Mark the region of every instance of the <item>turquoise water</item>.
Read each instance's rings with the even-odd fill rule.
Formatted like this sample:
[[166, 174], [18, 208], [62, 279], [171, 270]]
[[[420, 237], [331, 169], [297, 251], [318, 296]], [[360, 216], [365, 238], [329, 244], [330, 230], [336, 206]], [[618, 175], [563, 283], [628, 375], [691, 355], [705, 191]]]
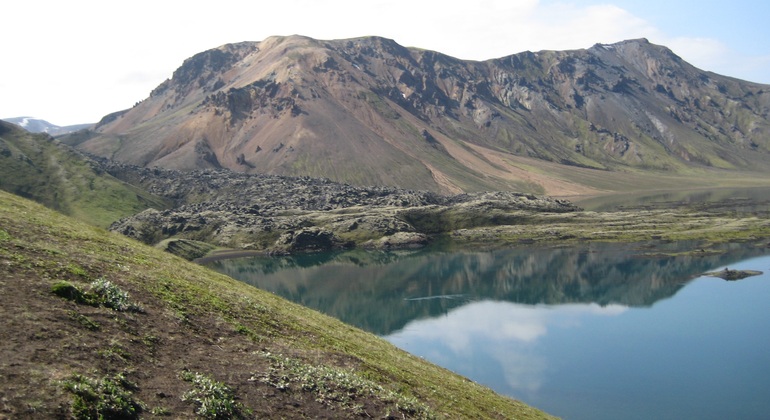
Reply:
[[[601, 245], [553, 249], [520, 249], [490, 252], [341, 253], [277, 259], [261, 258], [227, 260], [209, 264], [212, 268], [375, 333], [403, 349], [459, 373], [491, 388], [566, 419], [765, 418], [770, 411], [770, 257], [767, 249], [736, 245], [720, 256], [655, 257], [667, 245], [657, 244], [652, 247]], [[700, 275], [724, 268], [762, 270], [763, 275], [732, 282]]]

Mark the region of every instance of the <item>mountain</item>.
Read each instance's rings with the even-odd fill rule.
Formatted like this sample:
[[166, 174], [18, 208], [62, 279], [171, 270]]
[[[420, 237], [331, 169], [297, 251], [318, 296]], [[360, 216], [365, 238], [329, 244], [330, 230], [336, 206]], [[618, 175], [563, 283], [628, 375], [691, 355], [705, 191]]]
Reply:
[[32, 117], [16, 117], [3, 119], [3, 121], [9, 122], [17, 125], [32, 133], [46, 133], [55, 136], [71, 133], [91, 127], [94, 124], [81, 124], [66, 126], [59, 126], [51, 123], [45, 120]]
[[33, 134], [11, 123], [0, 121], [0, 189], [37, 201], [49, 207], [93, 224], [104, 227], [121, 218], [132, 215], [149, 207], [162, 209], [168, 206], [166, 200], [117, 179], [105, 172], [98, 163], [54, 139], [48, 134]]
[[391, 40], [377, 37], [322, 41], [296, 35], [221, 46], [190, 57], [143, 101], [130, 109], [107, 115], [93, 129], [67, 137], [64, 141], [92, 153], [137, 165], [181, 169], [226, 168], [242, 172], [321, 177], [358, 185], [385, 185], [450, 193], [484, 190], [511, 190], [559, 195], [586, 194], [599, 191], [657, 188], [756, 176], [770, 172], [770, 86], [737, 80], [696, 69], [666, 48], [641, 39], [571, 51], [525, 52], [487, 61], [464, 61], [433, 51], [404, 47]]

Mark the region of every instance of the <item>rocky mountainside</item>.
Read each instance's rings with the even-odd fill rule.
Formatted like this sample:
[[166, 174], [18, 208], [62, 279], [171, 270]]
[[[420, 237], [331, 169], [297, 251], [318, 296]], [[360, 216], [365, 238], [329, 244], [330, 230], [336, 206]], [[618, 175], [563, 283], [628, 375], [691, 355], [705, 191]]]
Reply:
[[64, 141], [96, 154], [137, 165], [184, 169], [226, 168], [242, 172], [321, 177], [357, 185], [384, 185], [451, 193], [486, 190], [511, 190], [563, 195], [619, 188], [607, 179], [632, 185], [647, 173], [664, 173], [701, 178], [705, 176], [723, 177], [725, 171], [767, 172], [770, 167], [770, 87], [717, 75], [694, 68], [668, 49], [641, 39], [571, 51], [526, 52], [481, 62], [459, 60], [437, 52], [403, 47], [391, 40], [375, 37], [329, 41], [292, 36], [220, 46], [189, 58], [145, 100], [130, 109], [106, 116], [95, 128], [69, 137]]
[[513, 192], [466, 193], [448, 196], [426, 191], [407, 190], [390, 187], [358, 187], [317, 178], [301, 178], [259, 174], [246, 174], [223, 170], [176, 171], [157, 168], [148, 169], [105, 160], [98, 161], [101, 168], [119, 179], [167, 199], [175, 204], [172, 209], [150, 209], [113, 223], [110, 229], [150, 244], [182, 240], [173, 246], [193, 246], [189, 241], [210, 244], [199, 249], [199, 254], [184, 252], [187, 257], [201, 256], [215, 246], [283, 254], [361, 246], [380, 249], [421, 247], [428, 243], [432, 235], [445, 233], [453, 229], [492, 226], [515, 220], [525, 220], [529, 213], [564, 213], [577, 211], [577, 207], [567, 201]]

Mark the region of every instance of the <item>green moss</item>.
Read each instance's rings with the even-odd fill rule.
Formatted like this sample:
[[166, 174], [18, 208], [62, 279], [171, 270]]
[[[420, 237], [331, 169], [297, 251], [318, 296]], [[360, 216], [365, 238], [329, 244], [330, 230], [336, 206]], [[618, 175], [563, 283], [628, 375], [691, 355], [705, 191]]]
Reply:
[[65, 299], [73, 301], [80, 304], [84, 304], [96, 306], [97, 304], [95, 297], [82, 291], [71, 283], [64, 281], [59, 281], [52, 285], [51, 291], [54, 294]]

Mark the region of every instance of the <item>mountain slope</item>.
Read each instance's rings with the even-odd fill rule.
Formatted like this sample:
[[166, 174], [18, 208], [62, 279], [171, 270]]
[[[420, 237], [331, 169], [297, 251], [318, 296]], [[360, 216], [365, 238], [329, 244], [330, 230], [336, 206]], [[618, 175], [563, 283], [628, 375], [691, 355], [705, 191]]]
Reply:
[[436, 52], [403, 47], [390, 40], [376, 37], [330, 41], [291, 36], [227, 45], [195, 55], [134, 108], [105, 117], [93, 130], [67, 140], [93, 153], [134, 164], [182, 169], [223, 167], [239, 171], [322, 177], [360, 185], [388, 185], [453, 193], [478, 190], [519, 190], [552, 194], [581, 194], [606, 188], [607, 176], [628, 183], [660, 173], [694, 178], [722, 177], [725, 171], [768, 172], [770, 147], [770, 87], [699, 71], [665, 48], [640, 39], [592, 47], [585, 50], [528, 52], [481, 62], [459, 60]]
[[116, 234], [83, 224], [22, 198], [0, 191], [0, 304], [3, 327], [0, 331], [0, 413], [11, 418], [195, 418], [197, 412], [211, 418], [340, 418], [393, 416], [401, 418], [548, 418], [544, 414], [412, 356], [371, 335], [247, 285]]
[[150, 207], [161, 209], [167, 207], [165, 200], [118, 180], [101, 170], [99, 166], [77, 151], [59, 142], [46, 134], [32, 134], [8, 122], [0, 121], [0, 189], [32, 199], [49, 207], [93, 224], [104, 227], [121, 218], [132, 215]]
[[45, 120], [31, 117], [15, 117], [3, 119], [6, 121], [17, 125], [32, 133], [45, 133], [54, 136], [67, 134], [93, 126], [93, 124], [82, 124], [67, 126], [59, 126], [51, 123]]

